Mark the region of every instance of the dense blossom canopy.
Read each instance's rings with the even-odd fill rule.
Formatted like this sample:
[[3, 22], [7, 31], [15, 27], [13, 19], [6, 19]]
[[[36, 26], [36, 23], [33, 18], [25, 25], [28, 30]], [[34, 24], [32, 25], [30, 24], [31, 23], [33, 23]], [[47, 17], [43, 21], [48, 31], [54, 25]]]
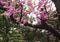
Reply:
[[[24, 26], [24, 24], [28, 22], [29, 24], [36, 25], [41, 25], [41, 21], [45, 21], [48, 20], [49, 14], [54, 13], [52, 12], [56, 11], [56, 8], [53, 2], [51, 1], [53, 0], [9, 0], [11, 1], [5, 0], [7, 1], [0, 0], [0, 4], [2, 4], [4, 9], [5, 7], [6, 9], [6, 11], [4, 11], [4, 16], [10, 18], [12, 15], [15, 21], [16, 19], [16, 22], [18, 22], [20, 26]], [[22, 18], [23, 19], [19, 19], [21, 18], [21, 13], [23, 15]], [[21, 23], [20, 24], [20, 22], [21, 22]]]

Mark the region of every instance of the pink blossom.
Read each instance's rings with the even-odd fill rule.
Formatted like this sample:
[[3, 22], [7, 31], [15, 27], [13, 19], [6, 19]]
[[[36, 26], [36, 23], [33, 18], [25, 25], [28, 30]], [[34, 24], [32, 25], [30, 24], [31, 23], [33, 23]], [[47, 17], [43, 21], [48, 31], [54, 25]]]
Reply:
[[45, 16], [43, 13], [41, 16], [42, 21], [43, 20], [47, 20], [48, 18], [48, 16]]
[[45, 13], [45, 11], [43, 11], [39, 14], [41, 14], [41, 19], [43, 20], [47, 20], [48, 18], [48, 17]]
[[[52, 9], [50, 4], [48, 4], [48, 0], [38, 0], [38, 2], [36, 3], [35, 0], [32, 1], [32, 0], [22, 0], [20, 1], [20, 0], [13, 0], [13, 2], [12, 3], [10, 3], [11, 5], [8, 6], [8, 0], [6, 0], [6, 2], [4, 2], [2, 0], [0, 0], [0, 4], [6, 4], [3, 6], [3, 8], [7, 8], [8, 10], [6, 14], [4, 14], [5, 17], [10, 17], [13, 14], [13, 18], [16, 14], [20, 14], [22, 9], [22, 15], [23, 15], [22, 19], [21, 19], [21, 23], [20, 23], [20, 17], [14, 18], [16, 20], [16, 22], [19, 22], [20, 23], [19, 25], [20, 27], [24, 27], [24, 24], [28, 22], [29, 24], [32, 24], [32, 25], [41, 25], [41, 22], [42, 20], [46, 21], [48, 19], [48, 15], [45, 12], [46, 12], [44, 9], [42, 11], [39, 10], [41, 9], [41, 6], [44, 8], [44, 6], [41, 5], [45, 4], [47, 1], [46, 8], [48, 13], [48, 10], [50, 11], [50, 7], [52, 10], [53, 8]], [[17, 3], [17, 8], [14, 7], [16, 6]], [[28, 17], [28, 21], [27, 18], [24, 17]], [[32, 22], [31, 22], [31, 19], [32, 19]], [[28, 2], [26, 3], [26, 2]], [[25, 8], [27, 8], [25, 9]], [[52, 6], [53, 7], [53, 6]], [[47, 8], [48, 8], [48, 9]]]
[[37, 6], [38, 6], [39, 9], [43, 4], [44, 3], [40, 1]]
[[12, 13], [10, 14], [15, 14], [15, 12], [16, 12], [14, 7], [10, 6], [8, 12]]
[[24, 16], [27, 16], [28, 12], [24, 12]]

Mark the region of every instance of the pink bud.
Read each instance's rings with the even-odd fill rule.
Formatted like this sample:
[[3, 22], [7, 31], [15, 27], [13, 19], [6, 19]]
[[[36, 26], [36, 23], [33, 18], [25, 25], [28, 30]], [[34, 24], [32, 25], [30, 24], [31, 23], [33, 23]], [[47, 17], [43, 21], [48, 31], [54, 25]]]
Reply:
[[23, 24], [27, 23], [27, 20], [25, 18], [23, 21]]
[[25, 4], [25, 0], [21, 1], [21, 4], [24, 5]]
[[51, 24], [46, 24], [50, 27], [53, 27], [53, 25]]
[[37, 25], [41, 25], [41, 20], [37, 18]]
[[30, 0], [28, 2], [29, 7], [30, 6], [32, 5], [32, 4]]
[[20, 17], [18, 17], [16, 18], [15, 19], [17, 23], [20, 19]]
[[24, 24], [20, 23], [19, 25], [22, 29], [24, 26]]
[[4, 14], [5, 17], [10, 17], [12, 15], [9, 13]]

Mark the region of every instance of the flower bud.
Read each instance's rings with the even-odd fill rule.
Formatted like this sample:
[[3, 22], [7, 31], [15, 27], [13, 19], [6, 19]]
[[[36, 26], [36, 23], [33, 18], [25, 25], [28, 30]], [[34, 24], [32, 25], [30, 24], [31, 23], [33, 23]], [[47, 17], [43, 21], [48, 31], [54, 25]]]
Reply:
[[24, 24], [20, 23], [19, 25], [22, 29], [24, 26]]

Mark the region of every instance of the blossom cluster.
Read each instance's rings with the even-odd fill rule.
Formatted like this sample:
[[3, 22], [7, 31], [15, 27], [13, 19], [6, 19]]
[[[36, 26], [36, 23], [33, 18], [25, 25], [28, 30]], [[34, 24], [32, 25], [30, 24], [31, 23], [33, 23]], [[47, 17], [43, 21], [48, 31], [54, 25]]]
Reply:
[[[5, 17], [10, 18], [12, 15], [15, 21], [16, 20], [16, 22], [18, 22], [20, 26], [22, 26], [23, 27], [25, 23], [27, 23], [28, 22], [29, 24], [31, 24], [31, 25], [41, 25], [41, 21], [47, 21], [48, 20], [48, 15], [49, 15], [48, 13], [50, 13], [56, 11], [56, 8], [53, 2], [52, 2], [52, 0], [10, 0], [9, 2], [8, 0], [5, 1], [4, 0], [0, 0], [0, 4], [2, 4], [3, 5], [3, 8], [7, 9], [7, 11], [4, 11], [4, 15]], [[21, 15], [23, 15], [21, 19]], [[49, 12], [47, 13], [47, 12]]]

